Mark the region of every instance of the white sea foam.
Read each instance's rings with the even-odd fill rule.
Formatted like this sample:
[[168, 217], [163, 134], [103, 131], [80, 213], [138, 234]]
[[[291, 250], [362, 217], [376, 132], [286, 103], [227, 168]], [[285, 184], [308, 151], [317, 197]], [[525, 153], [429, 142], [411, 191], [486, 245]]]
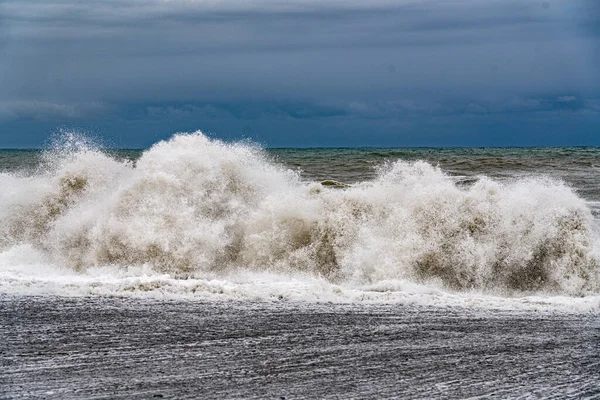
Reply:
[[46, 155], [44, 165], [33, 175], [0, 174], [0, 291], [7, 293], [42, 293], [127, 296], [223, 297], [325, 301], [364, 301], [439, 304], [576, 308], [577, 310], [599, 309], [599, 243], [594, 221], [585, 201], [563, 183], [542, 177], [499, 182], [484, 177], [471, 186], [459, 185], [439, 169], [424, 162], [395, 162], [381, 167], [377, 179], [341, 188], [329, 188], [315, 182], [303, 182], [297, 174], [271, 161], [259, 148], [244, 144], [226, 144], [197, 133], [176, 136], [149, 149], [136, 163], [117, 161], [84, 141], [74, 141]]

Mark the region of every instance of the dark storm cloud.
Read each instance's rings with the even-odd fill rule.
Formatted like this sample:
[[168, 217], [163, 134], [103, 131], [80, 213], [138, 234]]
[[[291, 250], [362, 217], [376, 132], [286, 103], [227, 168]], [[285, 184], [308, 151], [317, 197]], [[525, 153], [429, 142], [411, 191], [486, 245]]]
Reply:
[[303, 119], [324, 118], [348, 115], [347, 111], [340, 107], [329, 106], [307, 103], [275, 102], [261, 102], [257, 103], [241, 103], [237, 104], [233, 103], [215, 104], [178, 104], [156, 105], [148, 106], [145, 111], [146, 116], [157, 118], [168, 118], [173, 117], [184, 118], [199, 117], [207, 119], [217, 119], [236, 118], [244, 120], [254, 120], [264, 118], [282, 118]]
[[[45, 121], [39, 130], [62, 124], [102, 125], [106, 131], [124, 130], [133, 144], [144, 131], [206, 128], [236, 133], [245, 130], [249, 121], [261, 121], [260, 132], [284, 130], [294, 143], [317, 123], [327, 127], [328, 136], [341, 138], [351, 130], [380, 130], [385, 137], [420, 121], [426, 125], [443, 118], [460, 127], [478, 117], [506, 115], [517, 119], [529, 114], [557, 112], [589, 117], [596, 116], [600, 85], [598, 65], [600, 15], [595, 1], [430, 0], [357, 2], [201, 1], [50, 1], [0, 1], [0, 52], [0, 124], [13, 127], [17, 121], [27, 121], [27, 129], [35, 129], [34, 121]], [[265, 141], [272, 141], [274, 133], [263, 136]]]

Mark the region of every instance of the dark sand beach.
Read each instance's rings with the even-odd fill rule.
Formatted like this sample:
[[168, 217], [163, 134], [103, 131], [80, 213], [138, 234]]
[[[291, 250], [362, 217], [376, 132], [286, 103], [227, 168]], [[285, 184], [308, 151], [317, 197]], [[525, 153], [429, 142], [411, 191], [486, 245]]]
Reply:
[[263, 302], [211, 302], [84, 298], [1, 296], [0, 301], [1, 398], [10, 399], [67, 399], [236, 398], [241, 399], [368, 398], [597, 398], [600, 394], [600, 358], [597, 353], [600, 342], [600, 323], [596, 315], [385, 305], [346, 305]]

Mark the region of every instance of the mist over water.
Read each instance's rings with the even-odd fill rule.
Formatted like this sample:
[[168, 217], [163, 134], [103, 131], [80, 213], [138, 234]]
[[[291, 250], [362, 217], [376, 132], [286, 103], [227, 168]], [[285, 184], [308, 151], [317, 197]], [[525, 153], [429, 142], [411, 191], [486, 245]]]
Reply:
[[335, 301], [404, 301], [441, 304], [558, 304], [565, 307], [598, 308], [600, 246], [597, 223], [592, 212], [595, 196], [595, 149], [417, 149], [283, 149], [267, 151], [248, 143], [227, 144], [198, 133], [178, 135], [141, 153], [104, 151], [80, 136], [70, 136], [47, 152], [0, 152], [0, 292], [79, 294], [257, 298]]

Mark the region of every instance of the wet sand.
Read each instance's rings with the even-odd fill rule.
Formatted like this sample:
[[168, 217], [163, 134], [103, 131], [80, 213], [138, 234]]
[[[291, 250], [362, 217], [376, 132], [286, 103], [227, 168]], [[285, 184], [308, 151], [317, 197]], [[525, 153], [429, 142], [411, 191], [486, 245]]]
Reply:
[[502, 311], [392, 305], [342, 305], [281, 302], [206, 302], [92, 298], [32, 297], [0, 295], [0, 399], [64, 399], [237, 398], [241, 399], [358, 398], [544, 398], [600, 398], [600, 317], [594, 314], [566, 314], [526, 311]]

